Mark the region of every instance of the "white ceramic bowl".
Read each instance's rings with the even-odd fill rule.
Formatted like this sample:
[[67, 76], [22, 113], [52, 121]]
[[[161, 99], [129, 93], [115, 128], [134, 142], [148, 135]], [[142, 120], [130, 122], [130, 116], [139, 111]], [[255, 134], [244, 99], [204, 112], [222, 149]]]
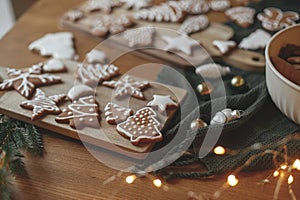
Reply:
[[294, 121], [295, 123], [300, 124], [300, 87], [286, 78], [276, 70], [271, 61], [269, 56], [278, 56], [280, 49], [287, 44], [293, 44], [300, 45], [300, 23], [299, 25], [295, 25], [281, 31], [274, 35], [268, 44], [265, 50], [266, 64], [266, 81], [268, 90], [271, 97], [273, 101], [276, 105], [281, 111], [283, 113], [290, 119]]

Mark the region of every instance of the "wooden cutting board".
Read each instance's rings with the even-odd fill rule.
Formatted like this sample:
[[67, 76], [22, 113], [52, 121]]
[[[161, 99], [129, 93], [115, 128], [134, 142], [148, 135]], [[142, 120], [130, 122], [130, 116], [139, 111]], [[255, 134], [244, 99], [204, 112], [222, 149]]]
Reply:
[[[186, 91], [182, 89], [150, 81], [151, 87], [144, 90], [144, 93], [146, 100], [141, 100], [134, 98], [127, 99], [118, 101], [112, 97], [113, 89], [101, 85], [96, 88], [96, 99], [99, 104], [101, 112], [101, 119], [100, 123], [102, 130], [87, 127], [81, 130], [72, 129], [68, 124], [60, 124], [55, 121], [55, 115], [48, 115], [39, 121], [32, 121], [31, 119], [32, 111], [21, 108], [20, 103], [26, 99], [14, 90], [6, 91], [0, 93], [0, 113], [7, 115], [13, 118], [33, 124], [42, 128], [47, 129], [72, 138], [79, 139], [84, 142], [117, 152], [133, 158], [142, 159], [145, 157], [145, 153], [150, 152], [153, 146], [154, 145], [150, 143], [139, 146], [132, 145], [130, 141], [119, 134], [115, 129], [115, 125], [111, 125], [106, 122], [103, 109], [107, 103], [112, 101], [121, 105], [127, 105], [135, 111], [145, 106], [152, 98], [153, 94], [166, 95], [171, 95], [172, 98], [178, 102], [182, 102], [186, 95]], [[48, 95], [46, 96], [64, 93], [67, 94], [68, 90], [73, 87], [75, 82], [74, 73], [78, 63], [71, 61], [63, 61], [68, 70], [68, 73], [58, 73], [57, 75], [61, 77], [64, 83], [43, 87], [39, 87]], [[160, 116], [160, 120], [164, 121], [166, 125], [176, 111], [176, 109], [172, 109], [167, 112], [167, 117]], [[6, 69], [1, 67], [0, 70], [0, 74], [3, 79], [6, 79]], [[65, 108], [71, 102], [65, 102], [59, 108]], [[137, 80], [141, 79], [136, 77]]]
[[[231, 28], [222, 24], [211, 22], [207, 29], [189, 35], [202, 46], [193, 47], [193, 54], [189, 56], [181, 52], [176, 52], [176, 54], [156, 49], [163, 49], [166, 44], [161, 38], [162, 35], [175, 36], [179, 33], [176, 32], [182, 24], [178, 23], [154, 22], [142, 20], [135, 20], [136, 24], [133, 28], [136, 28], [150, 25], [158, 28], [153, 39], [153, 49], [142, 49], [133, 51], [132, 53], [143, 58], [152, 60], [156, 62], [162, 60], [177, 66], [185, 67], [198, 66], [208, 59], [212, 58], [216, 61], [224, 61], [233, 66], [239, 68], [250, 71], [264, 71], [265, 61], [264, 56], [256, 52], [239, 49], [233, 50], [230, 54], [223, 56], [212, 44], [212, 40], [230, 40], [233, 36], [234, 32]], [[105, 14], [101, 12], [94, 12], [86, 14], [86, 18], [74, 22], [67, 20], [63, 15], [60, 21], [60, 25], [63, 27], [71, 30], [80, 31], [90, 36], [96, 37], [91, 34], [89, 28], [84, 21], [88, 18], [95, 19]], [[108, 41], [104, 38], [99, 37], [99, 41], [104, 41], [105, 45], [113, 48], [117, 48], [125, 52], [128, 52], [132, 50], [128, 45], [126, 41], [122, 38], [122, 34], [118, 34], [108, 38]], [[131, 16], [135, 13], [122, 8], [116, 8], [112, 10], [114, 15], [119, 15], [124, 14]], [[80, 9], [80, 5], [76, 8]], [[190, 17], [189, 15], [186, 19]]]

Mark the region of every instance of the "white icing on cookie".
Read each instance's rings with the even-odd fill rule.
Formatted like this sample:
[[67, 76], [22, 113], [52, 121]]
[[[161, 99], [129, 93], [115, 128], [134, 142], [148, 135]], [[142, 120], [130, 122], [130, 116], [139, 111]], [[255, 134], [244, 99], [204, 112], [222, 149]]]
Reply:
[[91, 50], [88, 54], [87, 52], [86, 57], [87, 62], [91, 64], [100, 63], [105, 63], [106, 61], [106, 57], [105, 53], [99, 50], [95, 49]]
[[[59, 120], [64, 120], [78, 118], [83, 120], [80, 121], [84, 121], [84, 119], [88, 117], [88, 119], [94, 119], [90, 117], [98, 117], [99, 114], [96, 111], [98, 107], [99, 106], [95, 103], [95, 99], [93, 102], [94, 103], [90, 103], [89, 99], [94, 99], [94, 97], [92, 96], [88, 96], [86, 97], [81, 97], [76, 103], [72, 103], [68, 105], [68, 110], [70, 110], [71, 111], [66, 114], [72, 113], [71, 115], [61, 116], [61, 115], [56, 118]], [[90, 109], [87, 108], [94, 108], [92, 112], [88, 110]], [[87, 109], [88, 109], [87, 112], [83, 111]]]
[[214, 46], [218, 48], [218, 49], [221, 53], [223, 55], [230, 51], [232, 49], [236, 47], [236, 42], [234, 41], [225, 41], [219, 40], [215, 40], [212, 42]]
[[39, 51], [42, 56], [53, 56], [53, 58], [74, 60], [74, 59], [78, 58], [75, 51], [73, 41], [73, 34], [69, 32], [60, 32], [58, 33], [50, 33], [36, 40], [29, 45], [29, 50], [35, 50]]
[[48, 113], [55, 114], [59, 114], [61, 111], [59, 107], [56, 105], [59, 103], [63, 100], [65, 99], [66, 95], [64, 94], [55, 95], [47, 97], [43, 91], [37, 88], [35, 96], [33, 100], [24, 101], [20, 104], [21, 106], [22, 107], [28, 109], [33, 110], [32, 118], [31, 118], [33, 121], [39, 118], [45, 114]]
[[295, 12], [290, 11], [284, 12], [277, 8], [269, 7], [271, 8], [268, 8], [264, 9], [263, 13], [259, 13], [257, 16], [257, 17], [262, 23], [263, 28], [270, 31], [277, 31], [281, 29], [295, 24], [295, 21], [299, 20], [299, 14]]
[[154, 107], [158, 107], [160, 111], [165, 112], [168, 107], [176, 107], [174, 108], [178, 107], [178, 103], [174, 102], [170, 96], [171, 95], [153, 95], [153, 100], [148, 103], [147, 106]]
[[139, 11], [140, 12], [135, 13], [134, 17], [137, 19], [153, 21], [161, 22], [165, 21], [166, 22], [178, 22], [182, 20], [185, 16], [185, 12], [183, 8], [180, 4], [179, 2], [166, 2], [168, 3], [164, 3], [157, 6], [154, 6], [148, 9], [144, 9]]
[[114, 80], [110, 81], [105, 81], [101, 84], [108, 87], [115, 88], [114, 96], [117, 98], [121, 98], [129, 96], [132, 96], [141, 99], [145, 99], [144, 94], [143, 96], [142, 90], [150, 86], [149, 82], [147, 81], [137, 81], [131, 77], [129, 76], [125, 76], [125, 77], [117, 81]]
[[208, 78], [218, 78], [222, 76], [224, 76], [231, 72], [230, 68], [228, 67], [224, 67], [218, 64], [213, 63], [209, 63], [207, 64], [201, 65], [196, 68], [195, 73], [203, 77]]
[[133, 114], [133, 110], [129, 108], [124, 107], [111, 102], [110, 102], [105, 106], [105, 110], [104, 108], [106, 120], [109, 124], [117, 124], [126, 120], [129, 116]]
[[252, 24], [253, 24], [254, 17], [255, 13], [255, 9], [247, 7], [235, 7], [228, 9], [225, 13], [230, 19], [234, 21], [239, 25], [246, 28], [247, 27]]
[[103, 64], [90, 64], [86, 65], [80, 64], [77, 71], [77, 75], [78, 79], [80, 79], [82, 83], [86, 84], [91, 85], [95, 84], [100, 83], [106, 80], [110, 80], [113, 77], [119, 74], [119, 68], [116, 66], [112, 64], [108, 65], [108, 64], [101, 65]]
[[28, 98], [32, 95], [35, 90], [36, 86], [48, 85], [61, 82], [61, 78], [58, 76], [53, 75], [49, 74], [42, 74], [42, 68], [43, 64], [39, 62], [39, 64], [34, 65], [30, 68], [27, 70], [19, 70], [11, 68], [7, 68], [7, 73], [9, 77], [9, 79], [4, 80], [0, 85], [0, 90], [3, 90], [14, 89], [20, 93], [24, 97]]
[[70, 21], [75, 22], [84, 17], [84, 13], [80, 10], [77, 9], [73, 10], [72, 10], [66, 13], [65, 15], [66, 19]]
[[46, 62], [43, 66], [43, 72], [62, 72], [66, 70], [66, 69], [63, 63], [58, 59], [53, 58]]
[[125, 7], [125, 8], [129, 9], [133, 8], [131, 9], [140, 10], [142, 8], [150, 7], [152, 4], [152, 0], [119, 0], [126, 5], [124, 5]]
[[72, 101], [81, 97], [91, 95], [95, 93], [95, 91], [91, 87], [84, 85], [76, 85], [74, 86], [69, 90], [67, 95], [70, 100], [72, 100]]
[[199, 15], [201, 16], [193, 17], [192, 17], [184, 21], [180, 27], [178, 31], [180, 32], [178, 33], [184, 33], [189, 34], [203, 30], [207, 28], [209, 24], [209, 19], [204, 15]]
[[119, 0], [88, 0], [82, 7], [83, 10], [87, 12], [98, 11], [96, 10], [101, 10], [105, 12], [111, 12], [111, 9], [114, 7], [120, 6], [121, 4]]
[[231, 7], [231, 3], [230, 0], [210, 0], [209, 3], [210, 8], [215, 11], [223, 11]]
[[261, 29], [257, 29], [256, 31], [252, 33], [247, 37], [243, 38], [239, 45], [239, 48], [245, 49], [254, 50], [261, 48], [264, 48], [271, 38], [271, 35], [263, 30]]
[[163, 49], [167, 51], [173, 51], [171, 50], [183, 52], [184, 53], [188, 55], [192, 55], [192, 47], [199, 45], [198, 42], [197, 42], [186, 35], [181, 35], [173, 37], [168, 36], [163, 34], [162, 39], [167, 42], [167, 46]]
[[151, 44], [152, 42], [153, 36], [155, 32], [155, 31], [154, 27], [150, 26], [148, 27], [143, 27], [141, 28], [128, 30], [123, 33], [122, 36], [127, 42], [128, 40], [128, 45], [129, 47], [140, 46], [146, 46]]
[[157, 116], [153, 109], [152, 109], [148, 107], [140, 109], [136, 113], [136, 114], [130, 117], [125, 121], [117, 125], [117, 130], [120, 134], [124, 135], [129, 138], [131, 142], [135, 145], [139, 144], [141, 142], [153, 142], [162, 140], [162, 135], [160, 131], [160, 127], [161, 125], [157, 119], [156, 118]]

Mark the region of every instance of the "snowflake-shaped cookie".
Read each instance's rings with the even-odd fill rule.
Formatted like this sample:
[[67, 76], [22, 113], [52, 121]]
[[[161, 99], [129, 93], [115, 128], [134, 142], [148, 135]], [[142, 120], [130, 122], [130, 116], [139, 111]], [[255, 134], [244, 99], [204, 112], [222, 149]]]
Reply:
[[141, 90], [142, 90], [150, 86], [149, 82], [147, 81], [137, 81], [131, 77], [130, 76], [126, 76], [122, 79], [117, 81], [114, 80], [110, 81], [105, 81], [101, 84], [108, 87], [115, 88], [115, 92], [114, 94], [116, 98], [122, 98], [127, 96], [131, 96], [135, 97], [139, 99], [145, 99], [145, 98]]
[[187, 36], [188, 35], [183, 34], [175, 37], [165, 36], [167, 35], [162, 36], [162, 39], [168, 43], [164, 50], [169, 51], [173, 51], [171, 50], [178, 51], [182, 52], [188, 55], [192, 55], [192, 47], [199, 45], [197, 42]]
[[9, 68], [8, 67], [7, 72], [9, 79], [4, 80], [0, 85], [0, 90], [7, 90], [14, 89], [20, 93], [23, 97], [30, 98], [34, 92], [36, 87], [40, 86], [53, 84], [61, 82], [61, 78], [58, 76], [53, 75], [49, 74], [42, 74], [42, 68], [43, 64], [39, 62], [39, 64], [33, 66], [27, 70], [20, 70]]
[[50, 96], [46, 96], [44, 92], [42, 90], [38, 89], [37, 88], [35, 96], [33, 100], [24, 101], [19, 105], [23, 108], [33, 110], [32, 118], [31, 118], [33, 121], [41, 117], [46, 114], [57, 114], [61, 113], [61, 111], [57, 104], [64, 100], [66, 96], [65, 94], [62, 94]]

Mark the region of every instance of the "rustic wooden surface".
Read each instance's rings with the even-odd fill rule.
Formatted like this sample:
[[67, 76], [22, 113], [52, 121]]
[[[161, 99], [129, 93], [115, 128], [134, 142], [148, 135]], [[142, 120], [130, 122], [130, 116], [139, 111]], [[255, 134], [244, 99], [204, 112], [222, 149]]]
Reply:
[[[115, 181], [110, 184], [103, 186], [103, 181], [113, 175], [115, 175], [119, 172], [110, 168], [101, 163], [92, 156], [81, 143], [76, 140], [70, 139], [48, 131], [40, 130], [43, 134], [46, 152], [44, 156], [40, 158], [26, 154], [24, 159], [28, 175], [27, 177], [17, 177], [12, 181], [13, 185], [11, 187], [13, 191], [14, 199], [30, 200], [37, 199], [107, 199], [186, 199], [188, 191], [203, 192], [212, 194], [224, 183], [226, 176], [217, 177], [211, 180], [190, 180], [182, 179], [174, 181], [168, 184], [169, 190], [165, 191], [154, 187], [151, 182], [152, 177], [139, 179], [132, 185], [128, 185], [124, 181], [127, 174], [122, 175]], [[46, 33], [60, 31], [57, 26], [57, 22], [62, 13], [79, 3], [83, 0], [40, 0], [37, 4], [32, 7], [17, 23], [15, 27], [0, 42], [0, 65], [19, 68], [33, 64], [43, 60], [40, 56], [32, 53], [27, 50], [27, 46], [30, 42]], [[225, 191], [220, 199], [244, 200], [249, 200], [256, 199], [261, 200], [272, 199], [275, 186], [276, 183], [272, 179], [270, 184], [264, 185], [258, 184], [273, 171], [262, 171], [264, 172], [243, 173], [239, 176], [240, 182], [238, 186], [229, 190]], [[82, 59], [84, 54], [96, 46], [97, 40], [83, 36], [75, 33], [77, 49]], [[145, 63], [148, 61], [127, 55], [118, 61], [124, 66], [123, 71], [125, 71], [136, 65]], [[294, 186], [297, 197], [300, 196], [299, 186], [300, 182], [300, 175], [296, 172]], [[287, 185], [283, 184], [280, 194], [280, 199], [291, 199], [288, 194]], [[155, 75], [159, 69], [154, 70], [152, 68], [140, 75], [155, 79]], [[220, 21], [224, 20], [223, 14], [219, 13], [209, 13], [210, 18], [216, 21]], [[112, 160], [114, 157], [103, 152], [102, 157], [107, 160]]]
[[[153, 95], [170, 95], [176, 102], [181, 103], [186, 95], [186, 91], [180, 88], [169, 86], [152, 81], [149, 81], [150, 87], [142, 91], [146, 100], [142, 100], [135, 98], [129, 98], [117, 99], [113, 98], [114, 90], [108, 87], [102, 86], [95, 87], [95, 98], [99, 105], [101, 113], [101, 118], [99, 126], [100, 130], [97, 128], [86, 127], [81, 130], [77, 130], [70, 127], [69, 124], [59, 123], [55, 123], [55, 115], [47, 115], [40, 120], [31, 121], [32, 111], [27, 109], [20, 109], [20, 103], [27, 100], [27, 99], [14, 90], [6, 91], [0, 98], [0, 112], [9, 116], [35, 125], [48, 130], [51, 130], [60, 134], [84, 141], [100, 147], [106, 146], [108, 148], [111, 146], [117, 146], [121, 148], [119, 152], [135, 158], [145, 158], [146, 155], [141, 156], [137, 153], [147, 153], [151, 150], [153, 145], [150, 143], [137, 146], [132, 144], [127, 138], [121, 136], [116, 130], [115, 125], [111, 125], [106, 122], [104, 108], [108, 102], [113, 102], [119, 105], [131, 108], [135, 112], [140, 109], [147, 106], [147, 103], [153, 99]], [[72, 61], [62, 60], [62, 61], [67, 69], [67, 73], [56, 73], [63, 81], [62, 83], [40, 88], [49, 96], [59, 94], [68, 94], [69, 89], [75, 85], [79, 85], [81, 84], [74, 76], [78, 63]], [[177, 109], [168, 109], [166, 115], [168, 116], [161, 116], [161, 128], [163, 128], [163, 124], [165, 121], [169, 122]], [[0, 68], [0, 75], [5, 78], [5, 68]], [[62, 110], [71, 102], [63, 102], [60, 106]], [[131, 76], [136, 80], [144, 81], [145, 79]], [[114, 78], [114, 80], [122, 79], [122, 74]], [[118, 148], [110, 149], [111, 150], [118, 150]]]
[[[146, 20], [135, 20], [136, 24], [133, 28], [148, 26], [152, 26], [157, 28], [153, 38], [152, 45], [155, 49], [145, 49], [137, 51], [134, 51], [134, 54], [142, 58], [147, 59], [159, 58], [160, 60], [168, 62], [180, 67], [189, 67], [198, 66], [210, 57], [214, 59], [223, 60], [235, 67], [250, 71], [263, 72], [265, 67], [265, 60], [263, 55], [257, 52], [240, 49], [235, 49], [225, 56], [222, 55], [211, 43], [215, 40], [230, 40], [234, 34], [233, 29], [222, 24], [211, 21], [208, 27], [204, 30], [190, 34], [190, 37], [197, 41], [200, 45], [195, 46], [191, 55], [187, 55], [184, 53], [177, 51], [176, 54], [162, 51], [157, 51], [157, 49], [164, 49], [166, 42], [161, 39], [161, 36], [166, 35], [173, 37], [178, 36], [177, 32], [180, 27], [180, 23], [154, 22]], [[93, 36], [90, 32], [90, 28], [87, 22], [90, 20], [94, 20], [108, 13], [103, 14], [102, 12], [96, 12], [94, 13], [86, 13], [87, 17], [75, 22], [68, 20], [64, 14], [60, 21], [61, 26], [70, 30], [78, 31], [86, 35], [97, 38], [102, 41], [106, 38]], [[109, 42], [105, 41], [107, 43], [117, 43], [115, 49], [119, 49], [125, 52], [132, 50], [122, 36], [122, 34], [117, 34], [110, 38]], [[113, 9], [113, 14], [118, 15], [122, 15], [124, 14], [133, 18], [133, 11], [119, 7]], [[81, 9], [80, 5], [78, 5], [72, 9]], [[190, 18], [192, 16], [187, 16], [186, 19]]]

